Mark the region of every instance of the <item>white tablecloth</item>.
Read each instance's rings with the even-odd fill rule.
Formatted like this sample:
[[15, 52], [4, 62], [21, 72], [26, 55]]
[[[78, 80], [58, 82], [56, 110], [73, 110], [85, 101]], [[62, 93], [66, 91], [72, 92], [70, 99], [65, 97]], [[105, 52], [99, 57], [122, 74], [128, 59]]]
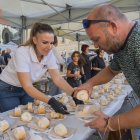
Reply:
[[[90, 136], [95, 130], [93, 129], [88, 128], [84, 126], [84, 123], [79, 120], [74, 116], [76, 115], [68, 115], [62, 122], [67, 126], [71, 127], [72, 128], [76, 128], [77, 130], [73, 137], [69, 140], [84, 140]], [[129, 85], [125, 85], [125, 88], [123, 90], [123, 94], [121, 94], [117, 97], [116, 98], [116, 99], [111, 102], [104, 108], [103, 112], [110, 116], [114, 115], [121, 107], [123, 103], [125, 98], [132, 90], [130, 86]], [[8, 112], [4, 112], [6, 113], [2, 113], [1, 112], [0, 117], [4, 117], [12, 126], [15, 122], [15, 119], [12, 119], [8, 117]], [[47, 140], [51, 140], [48, 138], [44, 139]]]

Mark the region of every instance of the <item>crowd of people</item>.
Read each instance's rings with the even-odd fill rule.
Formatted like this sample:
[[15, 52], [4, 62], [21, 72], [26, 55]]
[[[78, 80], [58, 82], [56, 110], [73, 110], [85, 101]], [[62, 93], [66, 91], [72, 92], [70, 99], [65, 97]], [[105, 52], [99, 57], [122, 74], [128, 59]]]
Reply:
[[83, 83], [84, 83], [90, 79], [90, 78], [94, 76], [100, 71], [104, 68], [106, 67], [105, 64], [103, 57], [104, 55], [104, 51], [99, 49], [96, 50], [97, 56], [95, 54], [94, 58], [90, 59], [89, 50], [89, 46], [87, 44], [83, 44], [81, 47], [81, 53], [78, 51], [74, 51], [71, 56], [71, 58], [72, 62], [69, 63], [67, 67], [67, 73], [66, 75], [68, 83], [73, 87], [78, 87]]

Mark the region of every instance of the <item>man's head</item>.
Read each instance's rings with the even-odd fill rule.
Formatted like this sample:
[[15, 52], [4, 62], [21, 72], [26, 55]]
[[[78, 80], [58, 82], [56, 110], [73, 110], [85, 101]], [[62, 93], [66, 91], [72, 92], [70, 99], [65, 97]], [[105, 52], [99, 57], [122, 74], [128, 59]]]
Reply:
[[[109, 4], [110, 5], [101, 5], [94, 8], [89, 14], [87, 18], [87, 22], [85, 19], [85, 29], [89, 37], [93, 42], [95, 46], [96, 47], [101, 49], [107, 52], [108, 53], [116, 53], [122, 46], [124, 42], [126, 37], [129, 30], [129, 22], [130, 22], [124, 14], [122, 14], [120, 10], [114, 6]], [[84, 22], [83, 25], [84, 27]]]
[[5, 52], [10, 54], [11, 53], [11, 49], [9, 48], [8, 48], [5, 50], [7, 51]]
[[87, 54], [89, 53], [89, 46], [86, 44], [82, 44], [81, 49], [82, 53]]

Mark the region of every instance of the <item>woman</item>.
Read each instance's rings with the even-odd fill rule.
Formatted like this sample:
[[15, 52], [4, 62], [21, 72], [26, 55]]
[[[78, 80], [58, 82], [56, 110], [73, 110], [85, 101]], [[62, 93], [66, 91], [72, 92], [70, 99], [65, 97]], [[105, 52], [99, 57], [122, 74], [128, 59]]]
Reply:
[[52, 97], [52, 98], [43, 94], [43, 93], [36, 89], [33, 85], [33, 83], [39, 81], [44, 74], [48, 69], [48, 71], [54, 82], [57, 86], [66, 92], [70, 94], [74, 93], [74, 89], [60, 76], [56, 62], [56, 60], [51, 50], [56, 42], [56, 37], [53, 30], [50, 25], [39, 23], [35, 23], [31, 30], [30, 37], [28, 41], [17, 49], [14, 55], [0, 76], [0, 111], [3, 112], [12, 109], [21, 104], [25, 105], [26, 104], [33, 101], [33, 98], [37, 99], [49, 104], [55, 111], [63, 114], [67, 114], [66, 107]]
[[92, 61], [92, 78], [94, 76], [104, 68], [105, 68], [105, 63], [103, 57], [104, 55], [104, 51], [100, 49], [99, 49], [96, 51], [97, 55]]
[[73, 52], [72, 57], [71, 55], [72, 61], [68, 66], [67, 69], [67, 82], [73, 87], [78, 87], [80, 85], [81, 73], [81, 69], [82, 69], [80, 61], [80, 53], [78, 51], [74, 51], [76, 52]]

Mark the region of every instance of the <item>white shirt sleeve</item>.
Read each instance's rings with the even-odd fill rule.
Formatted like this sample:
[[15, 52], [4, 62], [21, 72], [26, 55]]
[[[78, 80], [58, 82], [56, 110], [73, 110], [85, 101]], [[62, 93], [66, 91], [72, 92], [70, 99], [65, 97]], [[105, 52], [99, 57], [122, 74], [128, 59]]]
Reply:
[[27, 51], [26, 52], [26, 48], [22, 47], [20, 48], [18, 48], [15, 53], [14, 58], [15, 70], [18, 72], [30, 72], [30, 64], [28, 58], [29, 60], [29, 55]]
[[54, 55], [52, 51], [48, 54], [47, 59], [47, 68], [50, 69], [58, 69], [57, 61], [55, 56]]

